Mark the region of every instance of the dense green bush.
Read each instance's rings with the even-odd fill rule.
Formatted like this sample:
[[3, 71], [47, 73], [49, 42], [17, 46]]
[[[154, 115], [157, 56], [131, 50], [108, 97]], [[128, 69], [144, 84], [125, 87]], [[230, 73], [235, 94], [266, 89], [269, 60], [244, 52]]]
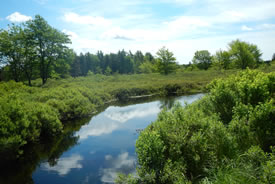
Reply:
[[0, 152], [11, 151], [19, 151], [19, 148], [29, 142], [37, 141], [42, 134], [45, 136], [53, 136], [59, 133], [62, 129], [62, 125], [55, 111], [47, 105], [45, 104], [34, 102], [28, 103], [19, 98], [16, 94], [10, 94], [12, 95], [7, 95], [0, 98], [0, 148]]
[[78, 117], [81, 117], [88, 114], [92, 111], [94, 110], [94, 104], [90, 103], [88, 98], [84, 96], [76, 89], [56, 88], [54, 89], [49, 90], [51, 91], [44, 91], [36, 97], [38, 101], [43, 102], [58, 110], [60, 120], [66, 120]]
[[274, 164], [275, 166], [274, 153], [275, 133], [274, 121], [275, 117], [274, 99], [275, 73], [266, 74], [262, 72], [247, 70], [224, 80], [216, 80], [209, 85], [209, 94], [197, 102], [184, 108], [179, 105], [175, 105], [170, 111], [165, 110], [160, 113], [157, 120], [145, 129], [140, 135], [136, 144], [136, 148], [139, 166], [137, 170], [139, 176], [132, 180], [127, 179], [133, 183], [202, 183], [206, 184], [215, 183], [244, 183], [271, 183], [275, 181]]
[[[224, 158], [232, 158], [235, 154], [235, 149], [232, 138], [223, 124], [218, 120], [218, 116], [207, 116], [198, 109], [197, 106], [190, 106], [183, 108], [177, 104], [171, 111], [162, 111], [159, 115], [158, 120], [147, 128], [144, 132], [142, 132], [136, 144], [138, 157], [138, 161], [140, 165], [140, 174], [144, 175], [149, 173], [153, 173], [152, 178], [155, 178], [162, 183], [170, 183], [183, 174], [189, 179], [193, 179], [203, 177], [210, 168], [216, 167], [221, 164]], [[178, 171], [179, 175], [167, 175], [165, 171], [170, 169]]]

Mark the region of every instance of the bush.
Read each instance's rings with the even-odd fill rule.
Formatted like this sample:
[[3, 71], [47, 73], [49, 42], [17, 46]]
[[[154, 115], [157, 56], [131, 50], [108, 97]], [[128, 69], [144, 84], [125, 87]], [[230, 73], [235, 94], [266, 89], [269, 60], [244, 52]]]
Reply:
[[57, 113], [45, 104], [39, 103], [27, 103], [19, 98], [16, 94], [11, 94], [11, 95], [0, 98], [0, 148], [0, 152], [15, 151], [23, 152], [18, 149], [29, 142], [33, 142], [38, 140], [42, 134], [52, 136], [59, 133], [62, 129], [62, 125], [58, 118]]
[[145, 183], [184, 183], [188, 182], [201, 183], [272, 183], [274, 179], [274, 152], [275, 130], [274, 121], [275, 117], [274, 99], [275, 73], [266, 74], [256, 71], [247, 70], [224, 80], [216, 80], [209, 85], [210, 92], [202, 99], [184, 108], [178, 104], [173, 107], [171, 111], [164, 110], [158, 115], [158, 119], [144, 130], [140, 135], [136, 144], [136, 148], [139, 166], [138, 170], [139, 180]]
[[[222, 162], [224, 158], [233, 158], [235, 155], [235, 150], [232, 138], [222, 123], [218, 121], [218, 117], [214, 115], [210, 117], [205, 116], [197, 107], [192, 105], [185, 108], [176, 105], [171, 112], [167, 111], [162, 111], [159, 115], [158, 120], [147, 128], [144, 132], [142, 132], [136, 144], [138, 157], [138, 161], [141, 167], [139, 174], [144, 175], [151, 173], [155, 180], [162, 181], [156, 183], [166, 183], [170, 181], [178, 180], [177, 176], [181, 176], [181, 179], [185, 180], [184, 176], [190, 179], [199, 178], [205, 175], [210, 168], [216, 167]], [[167, 175], [166, 172], [174, 167], [181, 174], [175, 175]]]
[[233, 114], [233, 107], [241, 103], [241, 104], [250, 105], [254, 106], [260, 103], [268, 101], [274, 95], [275, 89], [275, 73], [265, 74], [261, 72], [249, 70], [243, 71], [245, 72], [240, 72], [238, 75], [229, 77], [227, 80], [221, 80], [221, 79], [213, 81], [208, 87], [210, 90], [210, 98], [214, 108], [213, 111], [219, 113], [221, 119], [224, 123], [228, 123], [232, 120]]
[[45, 91], [37, 97], [40, 102], [43, 102], [49, 105], [55, 109], [59, 112], [59, 119], [63, 121], [79, 117], [81, 117], [90, 113], [94, 110], [94, 105], [90, 103], [88, 98], [83, 96], [79, 91], [75, 89], [55, 88], [56, 89], [52, 89], [49, 91]]

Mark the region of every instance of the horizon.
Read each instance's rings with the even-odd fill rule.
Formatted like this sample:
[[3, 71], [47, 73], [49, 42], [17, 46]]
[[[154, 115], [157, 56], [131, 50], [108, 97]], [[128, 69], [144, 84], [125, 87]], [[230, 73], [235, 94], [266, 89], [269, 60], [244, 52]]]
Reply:
[[144, 52], [149, 52], [155, 55], [158, 49], [164, 46], [173, 52], [179, 64], [188, 64], [192, 59], [196, 50], [208, 50], [213, 56], [218, 49], [227, 50], [228, 43], [234, 40], [239, 39], [257, 45], [263, 54], [262, 60], [270, 60], [274, 52], [275, 34], [275, 2], [272, 0], [264, 0], [260, 2], [256, 0], [245, 0], [241, 2], [225, 0], [206, 0], [202, 1], [194, 0], [162, 0], [158, 1], [154, 0], [147, 2], [144, 0], [134, 0], [130, 2], [126, 0], [115, 2], [108, 0], [97, 1], [81, 0], [77, 1], [73, 0], [68, 1], [62, 0], [58, 2], [51, 0], [23, 0], [21, 1], [12, 0], [5, 2], [1, 2], [0, 15], [0, 29], [6, 29], [8, 24], [15, 23], [20, 23], [34, 18], [36, 14], [40, 15], [53, 27], [69, 35], [72, 42], [70, 46], [76, 53], [84, 52], [89, 52], [94, 54], [101, 49], [106, 54], [111, 53], [116, 53], [121, 50], [136, 52], [138, 50]]

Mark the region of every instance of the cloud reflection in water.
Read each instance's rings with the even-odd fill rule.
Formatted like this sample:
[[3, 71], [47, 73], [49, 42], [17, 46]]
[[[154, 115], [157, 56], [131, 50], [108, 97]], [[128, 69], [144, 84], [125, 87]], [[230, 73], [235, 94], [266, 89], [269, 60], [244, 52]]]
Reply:
[[116, 178], [117, 174], [117, 173], [122, 172], [120, 173], [130, 174], [130, 173], [134, 174], [135, 172], [136, 161], [135, 157], [129, 156], [128, 152], [123, 152], [125, 153], [122, 153], [115, 158], [112, 157], [114, 156], [108, 155], [105, 156], [105, 160], [110, 166], [111, 167], [102, 169], [102, 174], [101, 181], [105, 183], [113, 183]]
[[57, 164], [53, 166], [50, 166], [48, 162], [47, 163], [43, 163], [41, 168], [44, 170], [48, 171], [52, 171], [56, 172], [61, 176], [63, 176], [67, 174], [72, 170], [70, 169], [78, 168], [78, 169], [82, 168], [82, 166], [79, 162], [83, 160], [83, 157], [81, 155], [75, 154], [68, 157], [63, 157], [59, 159]]
[[154, 115], [160, 112], [160, 108], [156, 105], [140, 104], [142, 105], [134, 105], [126, 107], [116, 107], [112, 106], [106, 109], [104, 113], [97, 116], [93, 118], [92, 119], [90, 123], [82, 127], [80, 131], [76, 134], [80, 137], [80, 140], [84, 140], [90, 136], [100, 136], [104, 134], [109, 134], [118, 129], [123, 124], [134, 118], [143, 118], [147, 116]]

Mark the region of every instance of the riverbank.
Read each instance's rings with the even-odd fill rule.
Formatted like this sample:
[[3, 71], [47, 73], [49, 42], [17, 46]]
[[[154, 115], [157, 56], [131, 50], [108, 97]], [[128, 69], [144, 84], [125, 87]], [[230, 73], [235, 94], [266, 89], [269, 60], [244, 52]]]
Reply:
[[[155, 94], [159, 96], [180, 95], [206, 91], [206, 85], [215, 78], [224, 78], [237, 72], [235, 69], [222, 72], [218, 71], [194, 71], [168, 75], [166, 76], [158, 74], [122, 75], [103, 76], [105, 75], [93, 75], [85, 77], [72, 78], [56, 80], [51, 79], [46, 85], [40, 86], [39, 81], [34, 81], [35, 87], [29, 87], [21, 83], [10, 82], [0, 83], [0, 148], [1, 158], [13, 157], [22, 154], [22, 147], [27, 144], [33, 142], [39, 142], [42, 138], [50, 138], [62, 133], [64, 125], [70, 120], [83, 117], [88, 116], [96, 112], [98, 108], [109, 102], [116, 100], [125, 101], [130, 98]], [[17, 154], [9, 154], [14, 151]]]
[[[107, 176], [109, 182], [114, 182], [115, 177], [117, 172], [130, 173], [130, 169], [134, 173], [136, 156], [135, 149], [135, 142], [140, 133], [136, 130], [142, 130], [148, 126], [152, 122], [157, 119], [157, 115], [164, 107], [168, 108], [178, 102], [182, 104], [191, 103], [204, 95], [202, 94], [197, 94], [178, 97], [156, 97], [132, 99], [126, 102], [122, 102], [118, 101], [107, 105], [103, 108], [98, 109], [98, 113], [88, 118], [78, 119], [73, 122], [67, 122], [62, 134], [57, 136], [52, 140], [42, 140], [36, 144], [30, 144], [24, 147], [24, 154], [20, 158], [15, 161], [8, 161], [5, 166], [0, 165], [0, 168], [6, 171], [0, 175], [0, 183], [7, 183], [11, 184], [24, 183], [37, 183], [41, 184], [46, 183], [65, 183], [69, 182], [77, 184], [88, 180], [84, 179], [89, 177], [89, 181], [96, 183], [106, 183], [107, 172], [102, 173], [102, 168], [106, 171], [110, 171], [109, 167], [113, 162], [115, 158], [119, 158], [124, 159], [114, 163], [130, 163], [126, 160], [131, 160], [131, 169], [128, 164], [115, 169], [110, 170], [115, 174], [111, 178]], [[75, 158], [76, 162], [72, 162]], [[94, 177], [91, 178], [91, 173]], [[121, 157], [128, 155], [128, 157]]]
[[241, 183], [264, 184], [274, 183], [275, 149], [275, 128], [274, 124], [275, 114], [275, 105], [274, 101], [275, 93], [275, 73], [266, 73], [250, 70], [246, 70], [222, 80], [215, 80], [208, 86], [209, 92], [201, 99], [190, 105], [183, 107], [178, 104], [174, 106], [171, 110], [164, 110], [159, 113], [157, 120], [149, 125], [140, 135], [136, 143], [136, 150], [138, 158], [138, 167], [136, 177], [121, 175], [117, 179], [117, 183], [128, 183], [132, 184], [141, 183], [159, 183], [157, 184], [176, 183], [217, 184]]

